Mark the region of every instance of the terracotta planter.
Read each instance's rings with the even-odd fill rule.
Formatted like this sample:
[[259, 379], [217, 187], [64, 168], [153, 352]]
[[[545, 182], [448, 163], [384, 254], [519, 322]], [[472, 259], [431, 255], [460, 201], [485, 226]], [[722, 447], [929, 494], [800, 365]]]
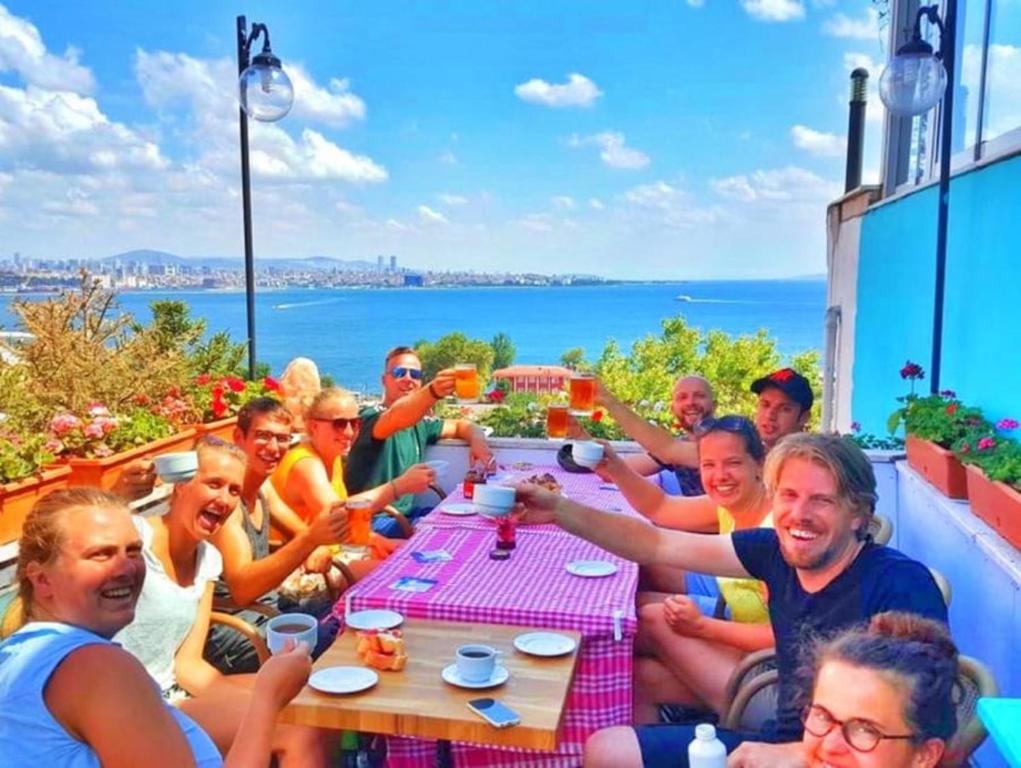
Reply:
[[68, 487], [71, 469], [66, 466], [48, 467], [38, 475], [0, 486], [0, 545], [19, 539], [25, 517], [36, 501], [51, 492]]
[[227, 442], [233, 442], [233, 433], [237, 423], [237, 415], [220, 420], [196, 425], [200, 435], [212, 435]]
[[952, 499], [968, 499], [968, 486], [964, 468], [953, 453], [927, 440], [920, 439], [909, 434], [906, 439], [906, 450], [908, 463], [943, 494]]
[[71, 458], [68, 463], [71, 473], [68, 485], [98, 487], [108, 490], [114, 486], [125, 466], [133, 460], [147, 456], [153, 456], [178, 451], [190, 450], [197, 436], [196, 429], [190, 428], [163, 439], [157, 440], [127, 451], [121, 452], [108, 457], [88, 459], [82, 458]]
[[1017, 549], [1021, 549], [1021, 492], [1003, 483], [989, 480], [982, 470], [969, 464], [966, 469], [969, 498], [973, 513], [988, 524]]

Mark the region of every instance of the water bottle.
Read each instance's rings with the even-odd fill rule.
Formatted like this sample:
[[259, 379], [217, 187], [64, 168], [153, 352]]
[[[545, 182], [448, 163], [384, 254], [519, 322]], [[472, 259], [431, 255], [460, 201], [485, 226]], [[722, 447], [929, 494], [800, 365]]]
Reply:
[[715, 727], [710, 724], [698, 724], [695, 729], [695, 737], [688, 746], [688, 763], [691, 768], [726, 768], [727, 756], [726, 749], [722, 742], [716, 737]]

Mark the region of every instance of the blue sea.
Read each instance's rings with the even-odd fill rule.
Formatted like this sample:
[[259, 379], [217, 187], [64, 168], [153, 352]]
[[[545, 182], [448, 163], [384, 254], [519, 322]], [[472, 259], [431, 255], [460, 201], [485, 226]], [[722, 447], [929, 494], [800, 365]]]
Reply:
[[[704, 330], [720, 329], [731, 334], [753, 333], [765, 327], [785, 356], [822, 346], [826, 284], [820, 280], [700, 281], [579, 287], [351, 289], [332, 290], [298, 289], [258, 292], [256, 322], [257, 356], [279, 374], [293, 356], [314, 358], [323, 373], [331, 373], [339, 384], [357, 390], [377, 390], [383, 355], [389, 348], [423, 339], [432, 340], [455, 330], [487, 341], [500, 331], [509, 335], [517, 350], [516, 363], [557, 363], [564, 350], [582, 346], [588, 359], [597, 359], [608, 340], [615, 339], [626, 351], [636, 339], [660, 333], [662, 320], [682, 314], [689, 323]], [[209, 330], [227, 330], [238, 342], [246, 338], [245, 295], [241, 292], [177, 291], [120, 292], [119, 307], [144, 322], [150, 318], [149, 303], [160, 298], [187, 301], [194, 316], [206, 319]], [[16, 319], [8, 309], [13, 295], [0, 295], [0, 328], [17, 331]], [[33, 301], [45, 297], [33, 295], [23, 297]]]

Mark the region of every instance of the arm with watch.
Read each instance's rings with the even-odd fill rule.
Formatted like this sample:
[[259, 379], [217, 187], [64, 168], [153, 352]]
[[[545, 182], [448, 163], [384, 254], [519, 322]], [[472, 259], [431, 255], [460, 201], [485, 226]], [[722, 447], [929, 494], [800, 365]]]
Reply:
[[402, 430], [413, 426], [426, 416], [436, 403], [454, 392], [455, 381], [453, 369], [444, 369], [439, 372], [434, 379], [424, 386], [399, 398], [381, 413], [372, 425], [372, 438], [381, 441]]

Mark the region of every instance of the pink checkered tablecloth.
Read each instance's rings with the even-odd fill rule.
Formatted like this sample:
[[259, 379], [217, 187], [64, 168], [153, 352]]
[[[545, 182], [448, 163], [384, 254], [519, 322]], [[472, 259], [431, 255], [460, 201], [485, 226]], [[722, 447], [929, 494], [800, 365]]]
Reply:
[[[493, 561], [488, 555], [495, 543], [495, 528], [490, 521], [446, 516], [440, 525], [422, 525], [406, 545], [346, 593], [336, 608], [339, 619], [344, 611], [387, 607], [409, 617], [577, 630], [583, 634], [580, 656], [564, 714], [560, 748], [550, 753], [453, 743], [452, 750], [455, 765], [491, 768], [526, 766], [580, 766], [583, 745], [588, 735], [599, 728], [631, 722], [633, 641], [636, 629], [634, 598], [637, 585], [637, 567], [553, 526], [519, 526], [516, 547], [508, 561]], [[416, 739], [389, 738], [387, 764], [393, 768], [432, 767], [435, 757], [435, 743]], [[616, 491], [600, 491], [590, 476], [582, 476], [590, 481], [587, 489], [564, 484], [569, 496], [594, 506], [626, 506]], [[617, 574], [603, 578], [579, 578], [566, 572], [566, 563], [581, 560], [609, 560], [618, 566]], [[399, 579], [408, 575], [435, 579], [438, 584], [425, 593], [404, 592], [392, 587]], [[420, 564], [409, 553], [442, 549], [452, 554], [452, 561]], [[579, 496], [598, 493], [599, 504]], [[457, 491], [450, 500], [464, 500]]]

